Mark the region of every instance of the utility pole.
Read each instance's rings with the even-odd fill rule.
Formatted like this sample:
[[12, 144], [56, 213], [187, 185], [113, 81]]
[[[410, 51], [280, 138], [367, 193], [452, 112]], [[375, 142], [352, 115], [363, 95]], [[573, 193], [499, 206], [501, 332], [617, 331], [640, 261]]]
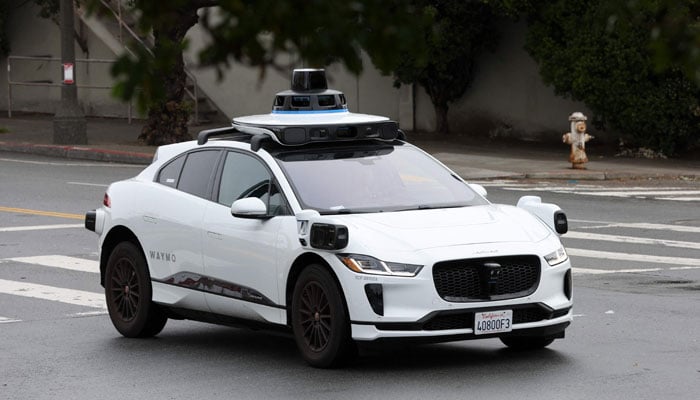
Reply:
[[75, 67], [74, 34], [74, 0], [60, 0], [60, 20], [61, 42], [61, 52], [63, 83], [61, 87], [61, 99], [53, 120], [54, 131], [53, 144], [87, 144], [86, 119], [78, 104]]

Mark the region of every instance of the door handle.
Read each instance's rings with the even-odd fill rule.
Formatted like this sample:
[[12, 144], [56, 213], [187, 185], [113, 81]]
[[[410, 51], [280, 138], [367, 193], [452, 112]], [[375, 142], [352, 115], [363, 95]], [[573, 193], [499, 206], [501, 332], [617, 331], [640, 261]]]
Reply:
[[221, 240], [223, 239], [223, 235], [222, 234], [210, 231], [207, 231], [207, 236], [214, 239]]

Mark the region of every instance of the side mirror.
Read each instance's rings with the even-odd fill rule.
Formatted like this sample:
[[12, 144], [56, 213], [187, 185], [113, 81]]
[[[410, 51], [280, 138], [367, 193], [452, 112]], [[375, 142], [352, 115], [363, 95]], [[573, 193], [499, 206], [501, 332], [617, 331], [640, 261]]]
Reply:
[[468, 186], [478, 194], [483, 197], [486, 198], [487, 196], [487, 190], [483, 186], [479, 184], [469, 183]]
[[256, 197], [250, 197], [237, 200], [231, 205], [231, 213], [234, 217], [250, 219], [266, 219], [270, 218], [267, 211], [267, 207], [263, 201]]
[[526, 210], [543, 221], [555, 232], [560, 235], [565, 234], [568, 230], [568, 221], [566, 215], [557, 205], [548, 203], [542, 203], [540, 196], [522, 196], [517, 203], [517, 207]]

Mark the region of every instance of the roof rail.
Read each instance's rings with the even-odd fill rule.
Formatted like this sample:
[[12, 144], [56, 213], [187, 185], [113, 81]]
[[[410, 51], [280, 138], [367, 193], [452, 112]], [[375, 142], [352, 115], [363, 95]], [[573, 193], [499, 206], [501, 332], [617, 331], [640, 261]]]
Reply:
[[274, 133], [268, 129], [264, 128], [241, 125], [235, 125], [231, 127], [217, 128], [200, 131], [197, 137], [198, 145], [206, 144], [211, 137], [220, 136], [235, 133], [240, 133], [251, 136], [251, 150], [257, 152], [261, 147], [262, 143], [271, 140], [275, 142], [280, 143]]
[[219, 136], [232, 133], [239, 132], [235, 127], [226, 127], [222, 128], [217, 128], [200, 131], [198, 135], [197, 140], [198, 145], [202, 145], [208, 142], [208, 138], [215, 136]]

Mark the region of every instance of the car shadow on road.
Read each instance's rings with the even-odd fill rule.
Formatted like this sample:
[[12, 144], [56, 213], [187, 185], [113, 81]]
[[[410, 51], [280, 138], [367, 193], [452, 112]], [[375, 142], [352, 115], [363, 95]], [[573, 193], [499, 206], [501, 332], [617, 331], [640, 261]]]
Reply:
[[[154, 339], [134, 340], [117, 337], [110, 343], [119, 354], [135, 354], [141, 357], [157, 356], [159, 354], [177, 354], [178, 362], [191, 362], [196, 364], [202, 361], [215, 359], [223, 363], [245, 362], [263, 367], [273, 365], [277, 367], [284, 365], [293, 368], [305, 365], [292, 336], [284, 333], [233, 328], [221, 326], [171, 320], [163, 332]], [[429, 369], [472, 371], [499, 370], [524, 370], [536, 364], [542, 369], [559, 368], [573, 362], [565, 352], [556, 350], [558, 342], [553, 343], [552, 348], [523, 352], [509, 350], [495, 339], [435, 344], [424, 344], [396, 343], [368, 346], [360, 346], [359, 357], [340, 370], [347, 371], [385, 371], [404, 372]]]

